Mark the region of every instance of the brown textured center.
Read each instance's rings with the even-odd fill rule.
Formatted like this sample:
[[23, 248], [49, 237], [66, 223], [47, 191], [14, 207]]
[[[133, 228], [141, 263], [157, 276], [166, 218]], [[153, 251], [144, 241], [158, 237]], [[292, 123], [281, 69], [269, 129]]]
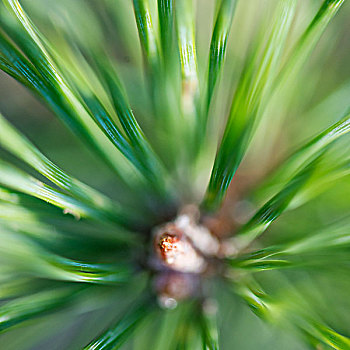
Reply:
[[159, 241], [159, 245], [161, 254], [164, 259], [165, 259], [166, 255], [170, 252], [176, 251], [178, 248], [179, 237], [176, 236], [167, 232], [166, 232], [160, 237]]

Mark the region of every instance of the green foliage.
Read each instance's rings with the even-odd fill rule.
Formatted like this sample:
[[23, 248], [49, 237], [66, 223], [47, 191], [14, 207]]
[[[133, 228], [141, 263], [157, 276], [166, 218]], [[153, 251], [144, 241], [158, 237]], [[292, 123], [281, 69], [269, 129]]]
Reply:
[[[232, 260], [231, 265], [244, 268], [267, 269], [273, 269], [287, 267], [304, 267], [311, 263], [316, 265], [325, 264], [324, 269], [328, 264], [328, 254], [334, 254], [334, 250], [348, 248], [349, 244], [349, 235], [350, 229], [349, 222], [349, 218], [347, 218], [325, 228], [320, 232], [316, 232], [297, 241], [288, 243], [282, 245], [269, 247]], [[325, 254], [324, 258], [314, 259], [313, 253]], [[340, 254], [332, 258], [335, 259], [343, 257]], [[334, 265], [337, 262], [333, 261]]]
[[24, 321], [52, 311], [65, 305], [73, 300], [77, 293], [77, 288], [57, 288], [53, 290], [43, 291], [13, 300], [1, 305], [0, 312], [1, 317], [0, 328], [2, 332], [9, 328], [14, 326]]
[[148, 298], [146, 298], [143, 300], [136, 306], [127, 313], [116, 325], [86, 347], [83, 349], [116, 349], [120, 348], [123, 343], [127, 338], [135, 329], [142, 319], [146, 317], [152, 310], [154, 306], [153, 301]]
[[210, 48], [210, 55], [208, 71], [208, 76], [207, 109], [209, 109], [210, 104], [215, 86], [217, 82], [218, 77], [222, 68], [222, 64], [224, 60], [227, 46], [228, 35], [232, 24], [235, 9], [236, 5], [236, 1], [228, 0], [226, 1], [222, 1], [217, 15], [212, 36]]
[[275, 21], [266, 45], [261, 55], [258, 55], [259, 47], [252, 47], [252, 52], [247, 60], [237, 87], [224, 133], [214, 164], [210, 181], [204, 203], [204, 207], [210, 210], [216, 209], [222, 201], [230, 183], [242, 159], [247, 148], [260, 111], [263, 96], [267, 94], [279, 65], [280, 56], [283, 49], [294, 11], [294, 1], [283, 1], [275, 16]]
[[[55, 348], [78, 349], [202, 349], [251, 348], [263, 326], [247, 326], [248, 344], [244, 338], [227, 340], [224, 329], [239, 327], [240, 314], [234, 312], [236, 297], [244, 301], [259, 318], [294, 335], [290, 349], [350, 349], [349, 261], [350, 227], [349, 220], [350, 130], [348, 54], [340, 41], [346, 30], [346, 21], [340, 16], [335, 17], [345, 0], [303, 1], [247, 1], [225, 0], [210, 1], [168, 0], [103, 0], [96, 2], [85, 0], [0, 0], [0, 69], [27, 89], [45, 105], [82, 143], [69, 143], [60, 128], [50, 133], [47, 120], [40, 118], [38, 131], [28, 120], [36, 112], [35, 107], [16, 113], [9, 111], [0, 116], [0, 328], [4, 348], [13, 349], [22, 341], [21, 348], [45, 349], [63, 334], [51, 335], [48, 315], [62, 315], [68, 326], [79, 328], [75, 342], [68, 346], [59, 342]], [[190, 300], [170, 300], [169, 309], [164, 309], [157, 287], [151, 251], [152, 228], [173, 218], [185, 204], [194, 204], [200, 208], [200, 221], [205, 225], [214, 219], [224, 231], [218, 237], [222, 248], [200, 280], [200, 287]], [[23, 89], [18, 85], [11, 95], [14, 101], [22, 100]], [[43, 335], [33, 327], [48, 322]], [[223, 319], [222, 302], [232, 318]], [[82, 146], [92, 151], [86, 163]], [[117, 309], [111, 306], [115, 297], [121, 302]], [[56, 148], [49, 145], [52, 137], [59, 141]], [[98, 312], [102, 312], [104, 321], [98, 327]], [[27, 347], [25, 328], [32, 333]], [[271, 342], [270, 347], [283, 348], [278, 342]], [[0, 108], [9, 109], [4, 98]], [[85, 315], [78, 324], [79, 312]], [[228, 220], [231, 228], [223, 228]]]

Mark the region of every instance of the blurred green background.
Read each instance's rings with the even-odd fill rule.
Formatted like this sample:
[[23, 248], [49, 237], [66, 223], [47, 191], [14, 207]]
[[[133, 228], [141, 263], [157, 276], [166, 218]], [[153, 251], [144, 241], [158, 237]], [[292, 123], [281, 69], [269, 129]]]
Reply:
[[[252, 190], [277, 163], [311, 136], [335, 122], [348, 110], [350, 101], [350, 2], [346, 1], [323, 35], [312, 55], [293, 82], [283, 94], [277, 94], [267, 108], [265, 121], [261, 124], [237, 175], [249, 185], [239, 193], [239, 199], [228, 200], [232, 219], [238, 224], [242, 223], [259, 201], [259, 195], [250, 194]], [[68, 35], [75, 35], [81, 40], [91, 41], [91, 45], [101, 37], [108, 45], [115, 58], [136, 116], [147, 132], [151, 110], [145, 89], [142, 73], [142, 62], [131, 1], [123, 0], [23, 0], [22, 3], [34, 22], [60, 51], [57, 27]], [[113, 197], [128, 196], [107, 166], [93, 154], [65, 128], [44, 105], [22, 86], [4, 74], [0, 72], [0, 111], [7, 118], [57, 164], [68, 172], [96, 188], [106, 192]], [[249, 45], [255, 37], [264, 36], [259, 30], [261, 22], [267, 25], [278, 0], [240, 0], [230, 36], [223, 78], [216, 92], [216, 100], [211, 112], [212, 131], [208, 136], [208, 145], [215, 146], [222, 131], [232, 97], [232, 93], [243, 65]], [[325, 277], [321, 271], [285, 272], [282, 278], [278, 273], [266, 272], [261, 279], [270, 291], [278, 292], [285, 278], [303, 293], [310, 306], [325, 318], [330, 326], [345, 334], [350, 334], [350, 303], [348, 299], [350, 280], [342, 278], [348, 271], [337, 271], [337, 267]], [[264, 323], [250, 311], [240, 299], [219, 290], [220, 322], [222, 329], [223, 349], [249, 350], [254, 349], [289, 350], [309, 349], [294, 336]], [[349, 176], [333, 184], [329, 190], [306, 205], [287, 213], [271, 226], [260, 242], [261, 246], [289, 241], [308, 234], [350, 213], [350, 185]], [[64, 327], [67, 313], [55, 314], [40, 321], [36, 320], [18, 336], [16, 330], [1, 336], [4, 349], [9, 350], [23, 349], [19, 345], [34, 332], [41, 333], [47, 321], [57, 333], [51, 337], [46, 335], [46, 341], [39, 341], [27, 349], [74, 349], [72, 343], [84, 343], [93, 329], [101, 322], [100, 328], [114, 317], [119, 305], [113, 309], [108, 302], [102, 310], [83, 317], [71, 328]], [[201, 72], [205, 71], [215, 5], [213, 0], [198, 0], [197, 37], [199, 68]], [[288, 43], [290, 48], [322, 3], [317, 0], [299, 0], [297, 14]], [[204, 192], [216, 149], [212, 148], [202, 166], [203, 174], [194, 185]], [[152, 350], [154, 345], [149, 337], [155, 325], [146, 323], [144, 328], [133, 341], [133, 345], [147, 342]], [[338, 154], [350, 154], [350, 145], [345, 142], [338, 144]], [[77, 339], [75, 329], [80, 327], [84, 323], [84, 335]], [[163, 348], [160, 340], [157, 349]], [[244, 198], [249, 198], [249, 203], [244, 202]], [[326, 313], [331, 308], [332, 314]]]

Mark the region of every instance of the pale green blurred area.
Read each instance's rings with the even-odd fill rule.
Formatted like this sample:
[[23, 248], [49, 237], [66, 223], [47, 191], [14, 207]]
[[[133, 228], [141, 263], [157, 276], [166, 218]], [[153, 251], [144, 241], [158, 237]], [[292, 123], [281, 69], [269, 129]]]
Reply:
[[[347, 38], [349, 27], [348, 19], [350, 5], [346, 2], [327, 29], [312, 56], [303, 67], [301, 72], [282, 94], [277, 93], [269, 105], [240, 170], [245, 176], [246, 171], [260, 177], [264, 174], [280, 159], [308, 138], [337, 120], [344, 114], [347, 108], [350, 89], [350, 76], [349, 67], [350, 51]], [[133, 110], [138, 120], [144, 128], [152, 143], [156, 142], [152, 129], [152, 113], [149, 99], [145, 90], [145, 83], [142, 74], [142, 60], [131, 3], [127, 1], [112, 1], [98, 2], [93, 0], [87, 1], [37, 1], [23, 1], [24, 6], [39, 29], [59, 47], [63, 39], [62, 32], [88, 47], [93, 47], [98, 43], [106, 44], [115, 58], [119, 72], [126, 87]], [[108, 169], [63, 127], [21, 87], [12, 80], [5, 77], [1, 79], [2, 97], [0, 103], [2, 113], [9, 118], [41, 148], [67, 171], [100, 188], [107, 188], [116, 183]], [[226, 119], [235, 86], [252, 39], [258, 34], [265, 40], [263, 29], [268, 30], [268, 20], [272, 14], [277, 1], [271, 0], [258, 1], [250, 0], [239, 2], [229, 39], [227, 57], [223, 76], [215, 95], [215, 102], [212, 108], [210, 118], [211, 125], [207, 141], [208, 153], [200, 164], [199, 181], [193, 185], [200, 191], [204, 191], [215, 153], [215, 149]], [[201, 1], [198, 7], [197, 24], [197, 43], [200, 78], [204, 79], [210, 40], [214, 1]], [[287, 53], [297, 38], [304, 30], [319, 6], [320, 1], [298, 1], [297, 14], [287, 46]], [[96, 177], [91, 170], [97, 166], [101, 171], [101, 176]], [[45, 129], [45, 135], [35, 134], [39, 127]]]
[[[275, 164], [313, 135], [340, 119], [349, 107], [350, 97], [350, 2], [347, 1], [327, 29], [309, 60], [285, 91], [276, 94], [268, 107], [247, 154], [237, 175], [237, 180], [248, 184], [248, 190], [239, 192], [240, 200], [231, 208], [232, 216], [240, 225], [258, 204], [243, 201], [247, 191], [254, 187]], [[60, 51], [60, 30], [88, 47], [105, 41], [115, 58], [119, 72], [126, 87], [133, 111], [153, 143], [151, 108], [142, 74], [142, 61], [131, 1], [121, 0], [22, 0], [23, 4], [37, 26], [56, 44], [55, 49]], [[0, 111], [48, 156], [69, 173], [114, 197], [127, 196], [111, 171], [79, 141], [39, 102], [27, 90], [0, 72]], [[26, 322], [0, 337], [2, 346], [5, 350], [76, 349], [82, 347], [121, 313], [132, 297], [127, 291], [99, 291], [94, 294], [93, 289], [82, 301], [64, 311]], [[198, 180], [193, 186], [204, 192], [215, 154], [218, 139], [222, 132], [238, 77], [241, 71], [249, 44], [256, 34], [264, 37], [260, 29], [268, 25], [272, 11], [278, 0], [240, 0], [230, 37], [223, 77], [215, 94], [215, 102], [210, 115], [211, 124], [207, 142], [208, 152], [200, 164]], [[289, 271], [283, 273], [283, 278], [276, 273], [262, 272], [259, 278], [271, 293], [282, 296], [289, 283], [303, 295], [307, 303], [332, 327], [344, 334], [350, 335], [350, 306], [348, 300], [350, 285], [348, 271], [336, 267], [332, 270]], [[242, 301], [228, 292], [219, 291], [219, 300], [222, 349], [268, 349], [298, 350], [309, 349], [290, 332], [266, 324], [251, 312]], [[349, 176], [332, 185], [326, 192], [298, 209], [285, 213], [263, 236], [257, 247], [293, 240], [309, 234], [350, 213], [350, 181]], [[126, 349], [153, 349], [154, 341], [160, 350], [168, 346], [166, 334], [171, 334], [174, 324], [163, 320], [170, 315], [157, 315], [147, 320], [135, 339], [125, 345]], [[197, 42], [200, 74], [203, 80], [206, 67], [214, 7], [212, 0], [198, 0]], [[320, 1], [299, 0], [296, 19], [288, 43], [287, 52], [320, 6]], [[100, 21], [96, 18], [94, 12], [98, 13]]]
[[[277, 349], [290, 350], [305, 350], [310, 348], [292, 334], [287, 332], [291, 329], [283, 329], [266, 324], [255, 315], [251, 311], [242, 300], [225, 290], [225, 286], [218, 283], [218, 308], [219, 312], [218, 323], [220, 330], [220, 348], [225, 350], [236, 349], [248, 350], [257, 349], [264, 349], [273, 350]], [[156, 320], [145, 322], [139, 333], [126, 349], [132, 349], [143, 350], [152, 349], [156, 350], [167, 349], [174, 349], [175, 344], [174, 337], [174, 330], [178, 326], [176, 322], [183, 311], [180, 307], [179, 309], [169, 311], [163, 316], [159, 316]], [[190, 333], [193, 339], [188, 348], [189, 350], [196, 349], [202, 349], [200, 339], [200, 332], [196, 329]], [[184, 325], [187, 330], [191, 327], [189, 322]], [[159, 337], [159, 330], [163, 331]]]
[[5, 333], [1, 335], [1, 346], [9, 350], [17, 350], [21, 349], [26, 350], [48, 349], [59, 350], [63, 349], [68, 350], [82, 349], [92, 338], [104, 330], [127, 310], [129, 306], [137, 296], [141, 287], [144, 287], [142, 277], [135, 283], [126, 288], [93, 287], [84, 290], [74, 298], [60, 310], [25, 322]]

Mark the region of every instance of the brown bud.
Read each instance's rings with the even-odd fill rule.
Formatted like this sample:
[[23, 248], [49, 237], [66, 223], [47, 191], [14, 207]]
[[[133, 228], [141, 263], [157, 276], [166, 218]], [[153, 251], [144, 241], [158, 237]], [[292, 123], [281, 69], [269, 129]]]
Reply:
[[157, 229], [154, 240], [154, 247], [157, 255], [162, 264], [171, 269], [182, 272], [198, 273], [203, 272], [206, 267], [206, 262], [204, 258], [193, 246], [190, 240], [173, 224], [168, 224]]

